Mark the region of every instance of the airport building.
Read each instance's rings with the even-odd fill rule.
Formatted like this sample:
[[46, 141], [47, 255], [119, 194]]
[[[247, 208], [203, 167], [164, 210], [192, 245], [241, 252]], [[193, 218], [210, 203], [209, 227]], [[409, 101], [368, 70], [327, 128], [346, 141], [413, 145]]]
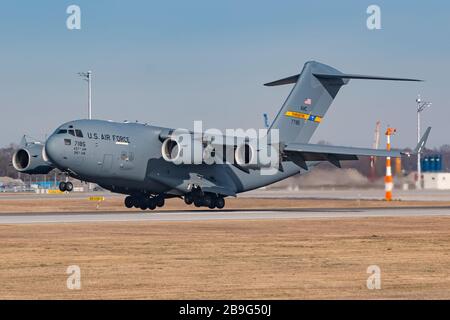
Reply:
[[450, 173], [440, 172], [427, 172], [423, 174], [423, 180], [424, 188], [427, 189], [450, 190]]
[[421, 165], [423, 169], [423, 185], [424, 189], [450, 190], [450, 173], [443, 172], [442, 167], [442, 155], [432, 155], [426, 157], [422, 160]]

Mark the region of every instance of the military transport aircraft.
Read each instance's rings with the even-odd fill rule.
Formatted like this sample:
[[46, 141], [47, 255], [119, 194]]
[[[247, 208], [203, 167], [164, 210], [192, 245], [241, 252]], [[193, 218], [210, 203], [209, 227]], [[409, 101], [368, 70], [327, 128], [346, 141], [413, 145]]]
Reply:
[[[268, 139], [266, 145], [276, 157], [275, 164], [262, 163], [260, 155], [264, 146], [252, 143], [255, 138], [216, 139], [207, 134], [189, 135], [184, 141], [175, 135], [177, 130], [137, 123], [96, 120], [74, 120], [59, 126], [45, 143], [29, 143], [25, 141], [13, 155], [12, 164], [17, 171], [32, 174], [46, 174], [56, 167], [67, 175], [59, 186], [61, 191], [73, 191], [73, 184], [67, 180], [68, 176], [87, 182], [93, 182], [110, 191], [127, 195], [124, 202], [127, 208], [155, 209], [164, 205], [165, 199], [175, 197], [183, 198], [186, 204], [193, 204], [198, 207], [223, 208], [225, 204], [224, 198], [243, 192], [271, 184], [307, 170], [322, 162], [329, 162], [340, 168], [340, 161], [357, 159], [361, 156], [397, 157], [419, 153], [425, 144], [431, 128], [428, 129], [413, 152], [393, 151], [311, 144], [309, 140], [324, 118], [328, 109], [341, 87], [353, 79], [392, 80], [399, 81], [422, 81], [414, 79], [379, 77], [343, 73], [329, 66], [310, 60], [304, 66], [300, 74], [265, 84], [271, 86], [294, 84], [293, 88], [268, 130], [267, 135], [276, 132], [275, 138]], [[188, 155], [187, 140], [203, 150], [208, 149], [216, 161], [211, 162], [203, 158], [199, 161], [176, 163], [184, 151]], [[273, 170], [269, 175], [262, 172], [269, 166]]]

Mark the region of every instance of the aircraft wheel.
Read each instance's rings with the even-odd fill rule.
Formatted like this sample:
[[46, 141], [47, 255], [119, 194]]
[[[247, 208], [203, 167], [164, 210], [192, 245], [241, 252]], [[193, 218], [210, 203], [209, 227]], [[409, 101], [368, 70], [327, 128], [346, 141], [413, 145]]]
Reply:
[[59, 190], [63, 192], [67, 191], [66, 190], [66, 183], [64, 182], [60, 182], [59, 185]]
[[154, 210], [156, 208], [157, 204], [157, 200], [153, 199], [149, 199], [148, 202], [148, 208], [152, 210]]
[[225, 205], [225, 201], [223, 197], [218, 197], [216, 200], [216, 207], [219, 209], [223, 209]]
[[214, 200], [213, 196], [209, 195], [205, 195], [203, 199], [203, 205], [208, 207], [209, 208], [213, 209], [215, 206]]
[[199, 207], [203, 206], [203, 199], [201, 198], [195, 198], [194, 201], [194, 205], [197, 207]]
[[146, 210], [148, 207], [148, 200], [144, 198], [140, 199], [139, 200], [139, 208], [142, 210]]
[[132, 208], [133, 206], [133, 202], [134, 202], [132, 197], [131, 196], [127, 196], [126, 198], [125, 196], [124, 203], [127, 208]]
[[205, 201], [206, 199], [205, 204], [209, 209], [213, 209], [217, 206], [216, 205], [217, 196], [213, 195], [207, 195]]
[[208, 204], [208, 208], [210, 209], [214, 209], [216, 206], [215, 201], [213, 200]]
[[194, 200], [191, 194], [189, 193], [187, 193], [184, 197], [184, 201], [187, 205], [191, 205], [194, 201]]
[[156, 199], [156, 206], [161, 207], [163, 207], [165, 203], [165, 200], [163, 194], [162, 196], [158, 196]]
[[67, 182], [66, 181], [65, 186], [66, 191], [70, 192], [73, 191], [73, 184], [71, 182]]

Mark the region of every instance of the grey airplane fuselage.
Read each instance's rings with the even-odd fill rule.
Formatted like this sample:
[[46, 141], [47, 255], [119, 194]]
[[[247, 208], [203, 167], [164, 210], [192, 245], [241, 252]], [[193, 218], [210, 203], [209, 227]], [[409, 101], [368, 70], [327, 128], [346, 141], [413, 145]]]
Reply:
[[45, 147], [45, 152], [51, 163], [59, 169], [82, 181], [93, 182], [111, 191], [126, 194], [135, 194], [139, 193], [156, 194], [166, 193], [180, 195], [188, 192], [191, 184], [217, 186], [224, 188], [223, 196], [231, 195], [261, 187], [282, 180], [299, 172], [300, 168], [291, 162], [283, 162], [283, 170], [271, 175], [262, 175], [259, 170], [251, 170], [245, 172], [229, 163], [221, 164], [177, 165], [163, 159], [161, 150], [162, 144], [160, 134], [169, 129], [138, 123], [122, 123], [99, 120], [74, 120], [61, 125], [47, 140]]

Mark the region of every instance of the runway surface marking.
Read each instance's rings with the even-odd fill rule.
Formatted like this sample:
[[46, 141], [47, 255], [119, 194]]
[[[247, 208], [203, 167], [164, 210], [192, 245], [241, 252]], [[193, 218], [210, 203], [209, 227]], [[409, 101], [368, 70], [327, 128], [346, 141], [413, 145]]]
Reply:
[[450, 208], [385, 208], [381, 209], [375, 208], [333, 209], [328, 208], [324, 209], [294, 209], [272, 210], [234, 210], [212, 211], [165, 211], [155, 212], [147, 211], [140, 213], [129, 213], [125, 212], [109, 213], [102, 213], [90, 212], [79, 214], [61, 213], [29, 214], [6, 214], [0, 215], [0, 224], [22, 224], [45, 223], [71, 223], [94, 222], [130, 222], [153, 221], [191, 221], [214, 220], [256, 220], [279, 219], [325, 219], [348, 218], [383, 217], [434, 216], [450, 216]]

